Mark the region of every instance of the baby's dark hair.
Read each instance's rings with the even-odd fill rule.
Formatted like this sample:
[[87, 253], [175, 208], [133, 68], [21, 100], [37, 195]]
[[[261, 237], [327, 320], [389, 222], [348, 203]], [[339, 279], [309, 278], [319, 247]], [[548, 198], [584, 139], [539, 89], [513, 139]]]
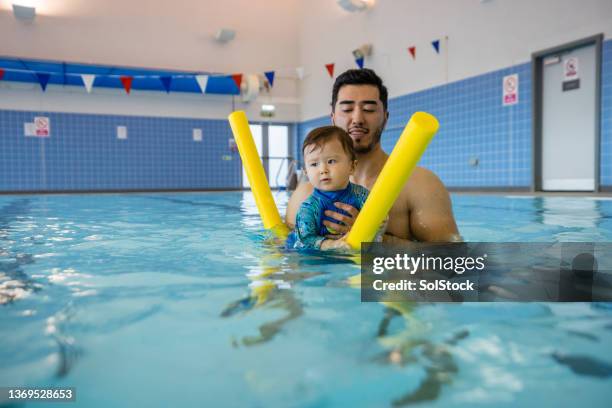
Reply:
[[303, 143], [302, 150], [304, 156], [307, 147], [313, 145], [319, 148], [325, 143], [329, 142], [335, 138], [340, 141], [343, 149], [349, 156], [352, 161], [356, 160], [356, 156], [352, 140], [346, 131], [341, 128], [334, 126], [325, 126], [316, 128], [309, 132]]

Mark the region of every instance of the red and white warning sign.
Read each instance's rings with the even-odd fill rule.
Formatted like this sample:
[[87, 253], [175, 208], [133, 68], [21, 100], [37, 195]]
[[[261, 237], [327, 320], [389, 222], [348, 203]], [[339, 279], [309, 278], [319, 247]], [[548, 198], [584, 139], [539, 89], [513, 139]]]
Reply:
[[40, 137], [50, 137], [50, 121], [48, 117], [34, 117], [35, 136]]
[[578, 79], [579, 77], [579, 62], [577, 57], [569, 57], [564, 62], [564, 81]]
[[503, 78], [503, 106], [513, 105], [518, 103], [519, 81], [518, 73], [517, 74], [509, 75]]

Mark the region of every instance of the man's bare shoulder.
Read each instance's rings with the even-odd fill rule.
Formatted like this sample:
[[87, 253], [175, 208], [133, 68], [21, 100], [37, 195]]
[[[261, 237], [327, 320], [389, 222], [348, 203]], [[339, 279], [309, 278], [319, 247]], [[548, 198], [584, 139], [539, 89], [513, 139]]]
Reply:
[[443, 197], [440, 196], [448, 196], [448, 191], [437, 175], [432, 171], [423, 167], [416, 167], [401, 192], [402, 198], [410, 203], [416, 203], [433, 198], [435, 200]]
[[434, 172], [424, 167], [415, 167], [405, 187], [408, 187], [413, 193], [430, 192], [428, 193], [439, 192], [448, 193], [444, 184]]
[[439, 177], [432, 171], [422, 167], [416, 167], [401, 193], [410, 215], [411, 232], [419, 241], [456, 241], [460, 238], [452, 210], [452, 205], [449, 193]]

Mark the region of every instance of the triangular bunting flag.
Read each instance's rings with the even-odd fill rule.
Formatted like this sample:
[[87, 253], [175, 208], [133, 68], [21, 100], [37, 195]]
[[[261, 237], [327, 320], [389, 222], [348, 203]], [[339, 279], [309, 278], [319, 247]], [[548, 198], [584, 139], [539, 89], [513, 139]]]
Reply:
[[414, 46], [410, 47], [409, 46], [408, 50], [410, 53], [413, 59], [416, 59], [416, 47]]
[[235, 83], [238, 88], [239, 92], [241, 88], [242, 76], [242, 74], [234, 74], [233, 76], [232, 74], [232, 79], [233, 79]]
[[170, 76], [162, 76], [164, 77], [160, 77], [160, 81], [161, 81], [163, 86], [167, 93], [169, 93], [172, 80], [172, 77]]
[[325, 66], [331, 78], [333, 78], [334, 68], [335, 64], [333, 63], [329, 64], [326, 64]]
[[95, 79], [95, 75], [89, 74], [82, 74], [81, 77], [86, 89], [87, 93], [91, 93], [93, 85], [93, 83]]
[[364, 57], [359, 57], [361, 58], [357, 58], [355, 61], [361, 70], [362, 68], [363, 70], [364, 64]]
[[432, 40], [432, 45], [434, 48], [437, 54], [438, 53], [439, 55], [439, 49], [440, 41], [438, 40], [434, 40], [433, 42]]
[[299, 80], [302, 80], [304, 77], [304, 68], [302, 67], [297, 67], [296, 70], [296, 74]]
[[202, 93], [205, 93], [209, 76], [207, 75], [196, 75], [196, 77], [195, 77], [198, 84]]
[[36, 73], [39, 83], [44, 93], [45, 90], [46, 92], [46, 88], [50, 78], [50, 74], [42, 73]]
[[2, 69], [0, 69], [0, 79], [1, 81], [4, 75], [4, 72], [6, 72]]
[[271, 87], [273, 87], [273, 85], [275, 73], [274, 71], [267, 71], [269, 72], [265, 72], [264, 74], [266, 77]]
[[125, 89], [127, 94], [131, 94], [130, 93], [133, 77], [131, 76], [121, 76], [120, 79]]

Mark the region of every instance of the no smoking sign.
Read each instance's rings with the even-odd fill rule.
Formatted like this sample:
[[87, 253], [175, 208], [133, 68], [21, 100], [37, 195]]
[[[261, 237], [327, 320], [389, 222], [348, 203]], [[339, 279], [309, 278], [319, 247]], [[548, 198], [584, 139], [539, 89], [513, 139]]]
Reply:
[[503, 97], [502, 102], [503, 106], [513, 105], [518, 103], [519, 79], [517, 73], [512, 75], [506, 76], [503, 79], [502, 88], [503, 86]]
[[40, 137], [49, 137], [50, 135], [50, 122], [48, 117], [35, 117], [34, 121], [35, 131], [35, 136]]

